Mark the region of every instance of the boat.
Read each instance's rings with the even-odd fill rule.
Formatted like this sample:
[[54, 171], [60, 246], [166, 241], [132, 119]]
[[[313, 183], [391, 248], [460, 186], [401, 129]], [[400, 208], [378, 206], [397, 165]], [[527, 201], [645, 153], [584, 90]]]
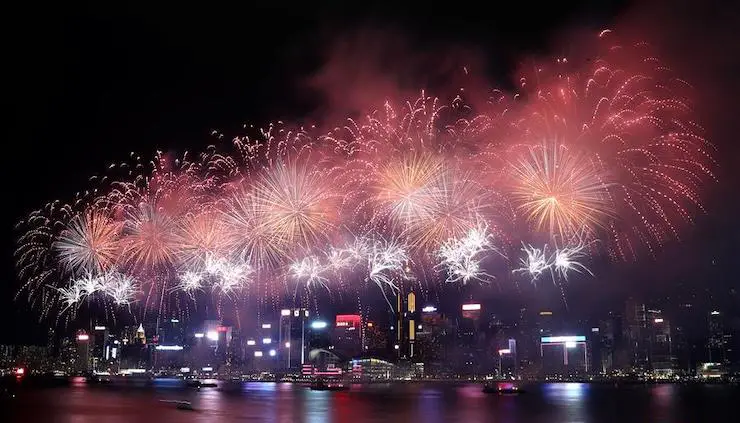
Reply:
[[310, 388], [311, 390], [322, 391], [342, 391], [350, 389], [343, 383], [338, 381], [334, 381], [328, 382], [321, 380], [311, 383]]
[[197, 380], [191, 380], [187, 381], [186, 386], [190, 387], [199, 388], [214, 387], [214, 388], [218, 386], [216, 382], [205, 382]]
[[506, 394], [511, 395], [521, 394], [525, 392], [525, 391], [518, 387], [513, 385], [492, 385], [486, 384], [483, 389], [483, 393], [494, 393], [502, 395]]
[[162, 402], [167, 403], [171, 403], [175, 404], [177, 409], [181, 410], [192, 411], [196, 411], [193, 407], [191, 402], [187, 401], [169, 400], [159, 400]]

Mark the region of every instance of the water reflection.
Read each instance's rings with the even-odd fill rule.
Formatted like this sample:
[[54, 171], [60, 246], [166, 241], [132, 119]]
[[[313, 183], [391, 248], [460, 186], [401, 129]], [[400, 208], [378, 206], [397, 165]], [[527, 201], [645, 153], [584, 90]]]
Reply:
[[589, 392], [590, 385], [581, 383], [555, 383], [542, 386], [545, 399], [556, 407], [559, 412], [558, 415], [565, 421], [573, 423], [582, 423], [587, 421], [587, 410], [585, 406], [586, 398]]
[[[460, 384], [353, 385], [350, 391], [339, 392], [313, 391], [304, 386], [281, 383], [261, 383], [227, 384], [217, 389], [176, 389], [165, 383], [149, 389], [109, 386], [81, 385], [55, 389], [30, 390], [20, 395], [11, 408], [11, 418], [2, 421], [15, 422], [51, 421], [64, 423], [131, 422], [181, 423], [196, 422], [227, 422], [244, 421], [286, 423], [300, 422], [309, 423], [380, 423], [413, 422], [433, 423], [460, 422], [468, 423], [479, 422], [512, 423], [641, 422], [727, 421], [723, 416], [731, 415], [737, 401], [735, 388], [727, 386], [634, 385], [619, 387], [571, 383], [526, 386], [526, 394], [514, 395], [483, 394], [479, 384]], [[196, 411], [179, 411], [172, 401], [191, 401]]]

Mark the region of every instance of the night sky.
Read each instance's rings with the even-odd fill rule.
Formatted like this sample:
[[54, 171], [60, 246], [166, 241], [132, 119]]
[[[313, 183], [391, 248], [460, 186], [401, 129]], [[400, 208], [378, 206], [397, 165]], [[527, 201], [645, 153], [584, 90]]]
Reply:
[[[569, 292], [570, 303], [584, 315], [616, 304], [625, 295], [671, 296], [681, 287], [699, 288], [708, 301], [739, 309], [737, 260], [740, 231], [736, 218], [740, 212], [738, 167], [740, 163], [738, 104], [740, 94], [740, 48], [734, 33], [740, 23], [737, 7], [715, 0], [689, 6], [689, 1], [653, 2], [638, 6], [618, 1], [548, 2], [507, 2], [506, 9], [489, 11], [452, 2], [405, 9], [376, 2], [343, 2], [318, 8], [273, 6], [250, 9], [214, 10], [125, 6], [117, 11], [103, 7], [25, 10], [6, 18], [5, 85], [2, 98], [6, 103], [5, 178], [0, 318], [18, 323], [0, 335], [0, 344], [30, 340], [39, 327], [22, 301], [12, 301], [18, 287], [11, 256], [18, 233], [12, 228], [23, 215], [55, 198], [68, 199], [87, 186], [87, 178], [134, 151], [148, 157], [157, 149], [165, 151], [200, 150], [214, 141], [209, 134], [214, 128], [229, 134], [246, 122], [262, 125], [274, 120], [330, 121], [337, 110], [353, 111], [377, 100], [363, 84], [382, 83], [413, 93], [425, 88], [449, 89], [446, 73], [467, 64], [492, 86], [511, 86], [513, 72], [522, 58], [566, 52], [570, 41], [607, 27], [647, 40], [658, 48], [664, 60], [697, 89], [697, 111], [710, 139], [719, 148], [719, 183], [707, 188], [707, 215], [699, 217], [695, 226], [686, 230], [681, 243], [670, 245], [655, 260], [648, 257], [635, 264], [603, 263], [598, 278], [574, 283]], [[341, 54], [353, 55], [347, 68], [333, 65]]]

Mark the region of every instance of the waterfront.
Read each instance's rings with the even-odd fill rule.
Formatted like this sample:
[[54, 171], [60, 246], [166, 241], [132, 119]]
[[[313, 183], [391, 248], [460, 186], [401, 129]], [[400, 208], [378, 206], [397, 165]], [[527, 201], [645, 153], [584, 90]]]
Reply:
[[[164, 383], [151, 389], [75, 384], [67, 387], [22, 390], [6, 409], [11, 422], [46, 421], [75, 423], [104, 422], [156, 421], [160, 423], [179, 422], [232, 422], [236, 421], [277, 422], [336, 423], [403, 422], [418, 421], [426, 423], [459, 422], [543, 423], [662, 422], [730, 422], [740, 393], [736, 385], [691, 385], [669, 384], [619, 386], [572, 383], [557, 383], [528, 386], [525, 394], [513, 396], [483, 394], [479, 384], [399, 384], [353, 385], [349, 391], [339, 392], [312, 391], [302, 386], [283, 383], [245, 383], [217, 389], [178, 389]], [[190, 401], [196, 411], [179, 410], [167, 400]]]

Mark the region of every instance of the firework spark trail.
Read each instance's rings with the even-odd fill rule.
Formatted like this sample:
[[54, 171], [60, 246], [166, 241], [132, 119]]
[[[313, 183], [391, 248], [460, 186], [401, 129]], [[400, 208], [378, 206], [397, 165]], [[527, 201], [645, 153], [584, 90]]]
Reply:
[[[215, 133], [219, 141], [200, 154], [176, 156], [157, 152], [151, 161], [132, 153], [128, 161], [112, 164], [106, 174], [91, 179], [94, 187], [75, 196], [69, 204], [55, 200], [24, 218], [15, 256], [22, 292], [46, 314], [78, 305], [82, 299], [125, 305], [143, 297], [142, 310], [155, 306], [158, 314], [211, 295], [220, 312], [228, 301], [252, 296], [276, 307], [288, 290], [285, 275], [292, 275], [308, 286], [328, 286], [330, 276], [345, 280], [360, 273], [383, 292], [398, 293], [401, 281], [422, 275], [428, 288], [439, 280], [425, 277], [444, 267], [448, 283], [491, 279], [483, 262], [490, 252], [498, 253], [488, 231], [493, 233], [499, 247], [521, 244], [524, 255], [514, 273], [528, 274], [534, 281], [547, 271], [560, 281], [575, 273], [591, 273], [585, 265], [591, 257], [605, 252], [615, 261], [637, 258], [644, 248], [652, 253], [666, 240], [679, 238], [682, 224], [690, 223], [702, 208], [702, 187], [714, 180], [715, 151], [694, 119], [686, 85], [640, 46], [608, 48], [605, 55], [580, 67], [563, 59], [534, 66], [536, 77], [524, 76], [516, 96], [494, 89], [486, 106], [472, 108], [461, 95], [447, 103], [424, 92], [417, 99], [384, 106], [326, 131], [277, 122], [264, 129], [245, 127], [246, 134], [222, 144], [223, 135]], [[366, 234], [339, 248], [348, 233]], [[548, 238], [541, 249], [521, 241]]]
[[315, 286], [321, 286], [330, 292], [328, 284], [328, 279], [323, 275], [326, 269], [317, 256], [308, 256], [291, 264], [290, 269], [291, 276], [299, 280], [303, 280], [307, 289], [309, 290]]
[[478, 225], [477, 227], [471, 228], [463, 238], [457, 239], [451, 239], [442, 244], [438, 253], [440, 260], [438, 267], [442, 267], [446, 269], [447, 277], [446, 282], [451, 283], [460, 281], [465, 284], [472, 280], [477, 280], [484, 282], [488, 279], [494, 277], [484, 271], [481, 266], [482, 254], [489, 251], [500, 253], [492, 244], [492, 238], [488, 231], [487, 227], [483, 225]]
[[526, 255], [521, 258], [519, 262], [521, 267], [513, 270], [513, 273], [526, 273], [531, 277], [533, 282], [537, 280], [541, 274], [548, 270], [550, 266], [549, 260], [546, 253], [547, 245], [546, 245], [541, 249], [522, 243], [521, 251]]
[[117, 257], [120, 251], [119, 241], [121, 225], [99, 211], [93, 210], [73, 218], [59, 236], [53, 247], [57, 252], [60, 264], [66, 268], [70, 274], [79, 274], [87, 272], [101, 273], [117, 262]]

